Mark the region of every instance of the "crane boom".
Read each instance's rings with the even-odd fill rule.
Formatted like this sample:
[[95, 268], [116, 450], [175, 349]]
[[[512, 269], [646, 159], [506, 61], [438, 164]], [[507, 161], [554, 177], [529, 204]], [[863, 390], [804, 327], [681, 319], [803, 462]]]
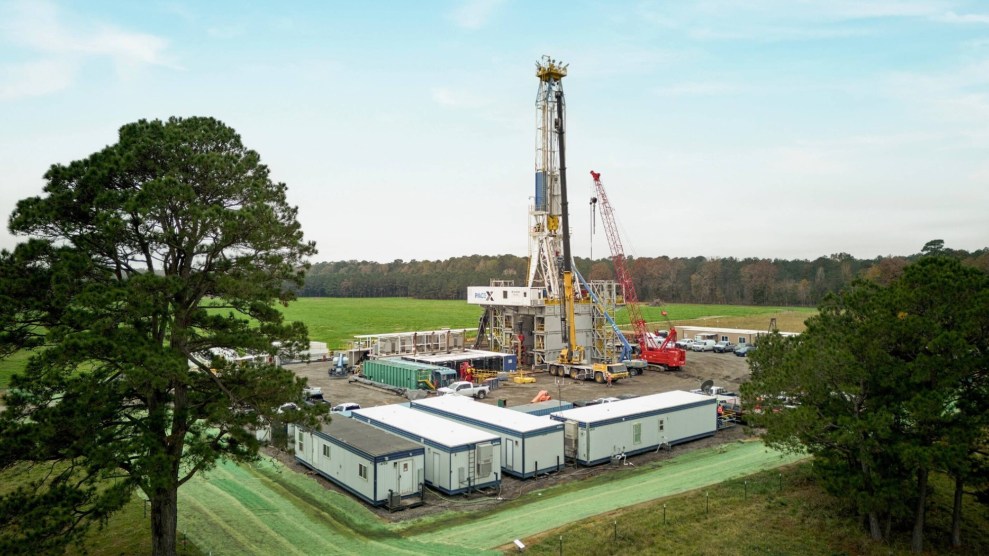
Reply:
[[559, 177], [561, 205], [563, 257], [562, 264], [562, 276], [564, 292], [564, 309], [563, 314], [566, 321], [566, 325], [563, 330], [567, 347], [566, 355], [561, 351], [560, 361], [567, 363], [581, 363], [583, 359], [583, 347], [576, 344], [575, 304], [573, 270], [570, 240], [565, 155], [564, 99], [562, 90], [556, 90], [556, 100], [557, 118], [555, 124], [558, 137]]
[[675, 327], [670, 324], [669, 332], [661, 344], [657, 344], [655, 340], [648, 330], [644, 319], [641, 314], [636, 289], [627, 265], [612, 206], [601, 182], [599, 173], [592, 170], [591, 174], [598, 197], [602, 217], [618, 282], [623, 288], [626, 306], [636, 339], [640, 346], [640, 356], [650, 364], [668, 369], [681, 369], [686, 359], [686, 354], [683, 349], [675, 347], [676, 335]]
[[615, 220], [614, 212], [600, 179], [600, 173], [591, 171], [598, 197], [602, 217], [617, 279], [623, 289], [626, 306], [636, 339], [639, 343], [646, 342], [648, 346], [654, 349], [659, 348], [650, 336], [638, 305], [637, 293], [632, 279], [627, 267], [623, 248]]

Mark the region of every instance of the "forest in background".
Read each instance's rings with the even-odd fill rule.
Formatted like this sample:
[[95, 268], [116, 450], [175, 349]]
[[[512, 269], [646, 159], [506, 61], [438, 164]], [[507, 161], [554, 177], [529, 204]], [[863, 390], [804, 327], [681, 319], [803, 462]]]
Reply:
[[[700, 257], [684, 258], [656, 257], [629, 258], [627, 263], [640, 300], [645, 303], [661, 300], [666, 303], [703, 303], [792, 306], [816, 306], [827, 293], [839, 290], [856, 278], [869, 279], [885, 285], [900, 275], [905, 266], [925, 254], [938, 253], [956, 257], [964, 263], [989, 272], [989, 247], [972, 252], [945, 248], [941, 240], [933, 240], [924, 246], [921, 252], [913, 255], [857, 259], [845, 252], [810, 260], [711, 258]], [[473, 255], [437, 261], [398, 260], [388, 263], [365, 261], [343, 261], [314, 263], [308, 272], [304, 285], [298, 294], [303, 297], [405, 297], [442, 300], [465, 299], [467, 286], [487, 286], [492, 279], [513, 280], [516, 286], [526, 282], [528, 258], [511, 255], [489, 256]], [[588, 280], [612, 280], [615, 276], [611, 259], [586, 259], [577, 257], [575, 261], [579, 272]]]

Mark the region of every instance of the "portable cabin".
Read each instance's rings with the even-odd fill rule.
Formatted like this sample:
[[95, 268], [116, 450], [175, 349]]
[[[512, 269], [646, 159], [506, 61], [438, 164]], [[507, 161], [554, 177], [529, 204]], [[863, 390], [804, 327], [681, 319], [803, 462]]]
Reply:
[[544, 417], [539, 417], [484, 403], [462, 396], [448, 395], [411, 401], [411, 408], [430, 413], [501, 437], [501, 468], [506, 473], [523, 479], [544, 473], [559, 471], [565, 464], [563, 453], [563, 423]]
[[386, 505], [394, 509], [422, 504], [425, 464], [424, 448], [418, 444], [352, 419], [337, 416], [329, 423], [320, 424], [319, 431], [293, 426], [296, 460], [369, 504], [376, 506]]
[[413, 410], [404, 403], [360, 409], [352, 412], [352, 418], [397, 435], [420, 445], [425, 449], [425, 484], [447, 494], [456, 494], [482, 488], [499, 486], [501, 479], [501, 457], [500, 438], [495, 435], [421, 411]]
[[566, 456], [585, 466], [600, 464], [617, 457], [623, 457], [657, 449], [663, 446], [672, 445], [714, 435], [717, 429], [717, 400], [713, 397], [681, 391], [672, 391], [663, 393], [571, 409], [551, 414], [551, 418], [564, 423], [565, 449]]
[[538, 402], [508, 407], [510, 409], [536, 416], [547, 416], [553, 413], [573, 408], [574, 404], [570, 402], [559, 400], [545, 400], [547, 401]]

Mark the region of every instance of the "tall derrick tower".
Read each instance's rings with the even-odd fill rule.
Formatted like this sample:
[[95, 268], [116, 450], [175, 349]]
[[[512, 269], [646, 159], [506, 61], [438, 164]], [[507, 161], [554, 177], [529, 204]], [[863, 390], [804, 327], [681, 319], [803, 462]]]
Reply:
[[558, 299], [562, 292], [560, 267], [563, 250], [561, 229], [563, 208], [561, 199], [560, 178], [559, 142], [557, 129], [565, 123], [558, 120], [557, 104], [563, 104], [561, 113], [566, 113], [561, 79], [567, 75], [567, 67], [545, 55], [537, 65], [536, 75], [540, 81], [536, 101], [536, 124], [535, 189], [533, 202], [530, 206], [529, 261], [527, 284], [530, 288], [544, 288], [547, 298]]
[[[563, 282], [564, 256], [563, 227], [567, 225], [565, 201], [562, 194], [561, 173], [560, 131], [565, 127], [565, 116], [562, 80], [567, 74], [567, 65], [545, 56], [535, 65], [539, 86], [536, 101], [535, 189], [529, 207], [529, 262], [525, 286], [517, 286], [511, 280], [492, 280], [491, 285], [468, 287], [467, 303], [483, 306], [485, 310], [479, 321], [477, 341], [473, 347], [520, 355], [519, 364], [539, 367], [556, 360], [561, 350], [567, 345], [568, 335], [563, 303], [565, 286]], [[587, 362], [603, 362], [613, 358], [616, 342], [604, 313], [614, 314], [616, 300], [621, 297], [614, 281], [599, 281], [585, 285], [573, 284], [576, 302], [574, 308], [575, 343], [586, 348]], [[592, 301], [589, 292], [593, 292], [596, 303]]]

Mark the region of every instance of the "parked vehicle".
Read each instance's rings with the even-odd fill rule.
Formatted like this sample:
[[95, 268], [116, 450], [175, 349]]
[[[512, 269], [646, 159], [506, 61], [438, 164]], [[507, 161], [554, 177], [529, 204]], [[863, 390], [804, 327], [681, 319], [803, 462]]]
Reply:
[[708, 351], [713, 351], [716, 344], [715, 340], [700, 340], [695, 342], [689, 347], [693, 351], [699, 352]]
[[728, 341], [721, 341], [716, 343], [713, 349], [714, 352], [719, 353], [725, 353], [734, 352], [736, 348], [735, 344]]
[[736, 356], [745, 357], [749, 354], [755, 351], [756, 347], [757, 346], [745, 344], [737, 347], [734, 352]]
[[687, 338], [676, 341], [675, 346], [686, 349], [690, 350], [692, 345], [696, 341], [692, 339], [685, 339]]
[[331, 412], [336, 413], [340, 413], [349, 412], [355, 410], [361, 409], [361, 406], [359, 404], [351, 402], [339, 404], [331, 408]]
[[306, 404], [321, 403], [329, 403], [325, 399], [322, 392], [321, 387], [315, 386], [310, 387], [308, 386], [303, 389], [304, 400]]
[[450, 394], [474, 397], [479, 399], [483, 399], [489, 394], [490, 390], [488, 386], [482, 385], [475, 385], [468, 381], [452, 382], [449, 386], [437, 389], [437, 393], [444, 395]]

